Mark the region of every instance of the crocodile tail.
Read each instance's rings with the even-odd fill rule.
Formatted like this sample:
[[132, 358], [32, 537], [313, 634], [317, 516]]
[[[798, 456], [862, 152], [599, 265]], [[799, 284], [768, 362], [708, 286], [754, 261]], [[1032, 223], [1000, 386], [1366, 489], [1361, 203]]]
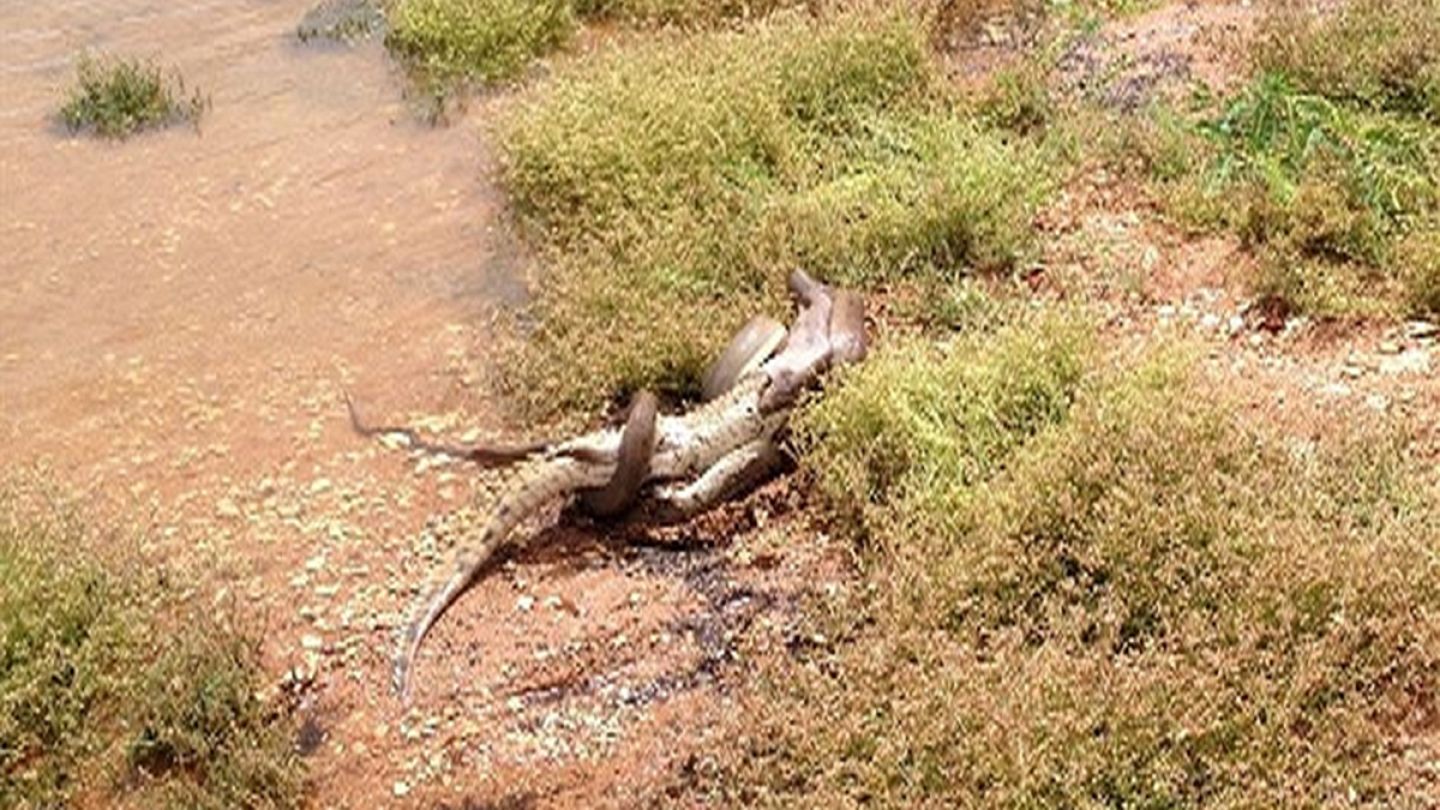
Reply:
[[449, 569], [449, 575], [427, 587], [401, 639], [392, 674], [394, 688], [407, 701], [409, 696], [409, 675], [422, 643], [429, 632], [453, 603], [473, 585], [481, 570], [497, 549], [524, 519], [552, 500], [593, 484], [590, 479], [604, 480], [614, 468], [587, 464], [573, 458], [561, 457], [535, 461], [520, 468], [485, 524], [476, 542], [462, 546]]

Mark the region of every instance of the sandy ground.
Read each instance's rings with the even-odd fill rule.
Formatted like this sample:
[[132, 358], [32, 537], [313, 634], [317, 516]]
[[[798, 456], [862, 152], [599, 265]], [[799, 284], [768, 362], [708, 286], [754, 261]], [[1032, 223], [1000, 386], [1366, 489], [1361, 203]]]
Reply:
[[[361, 440], [350, 432], [340, 395], [350, 389], [370, 417], [466, 437], [512, 435], [487, 397], [492, 317], [524, 297], [528, 260], [507, 228], [484, 131], [491, 108], [481, 101], [447, 129], [419, 123], [378, 46], [301, 48], [292, 37], [307, 2], [188, 3], [104, 1], [7, 5], [0, 9], [0, 240], [0, 440], [9, 463], [36, 464], [94, 498], [98, 511], [145, 534], [152, 552], [186, 572], [198, 598], [241, 611], [261, 635], [276, 686], [299, 697], [301, 732], [320, 806], [629, 805], [660, 790], [703, 745], [710, 719], [726, 709], [738, 634], [758, 623], [782, 639], [796, 583], [827, 567], [813, 558], [824, 543], [795, 544], [793, 497], [783, 486], [681, 531], [655, 536], [586, 527], [544, 532], [463, 600], [440, 627], [419, 664], [417, 698], [407, 711], [389, 691], [392, 632], [422, 584], [482, 512], [498, 480]], [[51, 119], [80, 50], [157, 56], [213, 99], [199, 132], [181, 128], [114, 143], [66, 135]]]
[[[837, 551], [809, 522], [800, 496], [782, 481], [691, 526], [667, 533], [626, 531], [544, 516], [532, 538], [447, 615], [419, 662], [416, 703], [406, 710], [388, 690], [388, 663], [394, 628], [430, 572], [477, 521], [500, 479], [356, 438], [348, 428], [340, 392], [351, 389], [369, 416], [466, 438], [522, 435], [487, 396], [494, 314], [523, 299], [530, 264], [508, 228], [484, 132], [492, 103], [480, 101], [448, 129], [418, 124], [378, 46], [300, 48], [291, 36], [308, 0], [172, 3], [159, 0], [98, 0], [0, 6], [0, 403], [0, 438], [8, 463], [37, 464], [93, 497], [99, 509], [146, 533], [151, 548], [194, 579], [196, 597], [238, 610], [258, 628], [276, 687], [296, 695], [318, 806], [631, 806], [676, 795], [738, 701], [748, 667], [738, 649], [783, 651], [793, 637], [796, 600], [853, 588]], [[1246, 257], [1227, 239], [1191, 240], [1159, 223], [1140, 195], [1102, 172], [1078, 180], [1041, 217], [1048, 253], [1030, 276], [1038, 294], [1096, 298], [1107, 308], [1110, 330], [1144, 340], [1169, 332], [1199, 339], [1218, 385], [1236, 386], [1260, 414], [1291, 413], [1298, 431], [1322, 429], [1325, 414], [1402, 413], [1422, 422], [1440, 412], [1435, 339], [1426, 324], [1327, 332], [1301, 322], [1267, 323], [1236, 279]], [[81, 48], [156, 55], [213, 98], [199, 133], [180, 128], [116, 144], [67, 135], [49, 120]], [[1223, 79], [1226, 61], [1213, 33], [1242, 30], [1243, 7], [1212, 4], [1165, 8], [1110, 29], [1076, 60], [1078, 76], [1130, 47], [1143, 74], [1134, 93], [1156, 86], [1150, 74]], [[972, 52], [973, 65], [996, 65], [992, 51]]]

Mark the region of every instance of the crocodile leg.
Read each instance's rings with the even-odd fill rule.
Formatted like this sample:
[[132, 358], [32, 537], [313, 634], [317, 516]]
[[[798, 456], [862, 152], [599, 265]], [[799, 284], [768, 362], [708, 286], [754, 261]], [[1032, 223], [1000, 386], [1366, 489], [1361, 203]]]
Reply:
[[651, 496], [654, 506], [653, 518], [661, 522], [678, 522], [707, 511], [722, 502], [738, 496], [759, 485], [782, 467], [785, 457], [769, 437], [763, 437], [737, 448], [713, 464], [693, 481], [681, 484], [671, 484], [660, 487]]

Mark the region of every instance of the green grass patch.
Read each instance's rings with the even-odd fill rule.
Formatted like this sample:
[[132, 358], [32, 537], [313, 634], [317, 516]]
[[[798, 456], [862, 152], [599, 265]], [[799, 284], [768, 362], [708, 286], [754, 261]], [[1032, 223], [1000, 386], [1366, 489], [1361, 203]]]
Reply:
[[764, 673], [761, 705], [737, 726], [717, 777], [700, 788], [747, 805], [1078, 807], [1418, 805], [1424, 786], [1401, 741], [1425, 727], [1440, 680], [1440, 582], [1435, 553], [1440, 531], [1440, 483], [1396, 435], [1380, 428], [1335, 431], [1304, 441], [1236, 421], [1233, 405], [1191, 378], [1184, 353], [1167, 353], [1115, 370], [1064, 320], [1041, 319], [947, 346], [890, 346], [847, 375], [798, 420], [804, 458], [840, 525], [864, 540], [865, 585], [842, 600], [819, 600], [797, 656]]
[[41, 807], [118, 804], [195, 808], [299, 806], [303, 777], [288, 725], [255, 697], [263, 682], [255, 640], [215, 616], [213, 609], [183, 601], [163, 571], [145, 565], [116, 538], [98, 538], [67, 509], [37, 495], [39, 490], [6, 483], [0, 497], [0, 637], [0, 804]]
[[581, 20], [615, 20], [634, 25], [671, 25], [694, 28], [712, 26], [725, 21], [762, 17], [778, 8], [796, 5], [799, 0], [394, 0], [389, 7], [390, 29], [385, 39], [388, 50], [407, 68], [419, 90], [442, 111], [447, 100], [468, 89], [517, 79], [534, 60], [555, 50], [570, 40]]
[[1313, 5], [1294, 2], [1278, 2], [1265, 20], [1251, 56], [1259, 71], [1286, 75], [1302, 90], [1373, 110], [1382, 110], [1427, 118], [1433, 124], [1440, 125], [1440, 4], [1438, 0], [1354, 0], [1322, 14], [1315, 11]]
[[1202, 101], [1194, 111], [1152, 110], [1138, 117], [1106, 118], [1110, 133], [1082, 148], [1148, 178], [1162, 209], [1180, 224], [1197, 230], [1224, 229], [1237, 233], [1262, 259], [1254, 286], [1258, 295], [1279, 299], [1297, 311], [1320, 317], [1387, 316], [1430, 309], [1426, 296], [1415, 288], [1426, 285], [1423, 267], [1415, 266], [1416, 247], [1432, 241], [1440, 199], [1440, 128], [1413, 116], [1364, 107], [1300, 89], [1289, 77], [1266, 73], [1228, 99]]
[[906, 16], [856, 16], [827, 21], [773, 21], [742, 33], [709, 33], [602, 55], [573, 68], [526, 99], [502, 125], [507, 181], [518, 209], [544, 247], [550, 266], [536, 306], [538, 325], [514, 365], [532, 403], [551, 409], [591, 405], [617, 391], [652, 385], [680, 394], [692, 390], [705, 363], [731, 331], [758, 308], [783, 316], [783, 278], [796, 265], [836, 283], [871, 286], [906, 277], [954, 279], [973, 269], [1004, 270], [1032, 249], [1031, 214], [1046, 190], [1046, 173], [1032, 148], [1010, 144], [956, 113], [935, 78], [923, 26]]
[[1300, 92], [1280, 76], [1267, 75], [1228, 104], [1223, 114], [1203, 127], [1218, 152], [1205, 178], [1209, 195], [1229, 194], [1234, 203], [1228, 217], [1248, 243], [1264, 251], [1266, 268], [1260, 291], [1283, 298], [1301, 310], [1321, 315], [1374, 314], [1385, 312], [1396, 298], [1394, 286], [1399, 274], [1392, 257], [1392, 246], [1418, 223], [1424, 223], [1440, 205], [1440, 130], [1422, 122], [1386, 113], [1365, 111], [1316, 95]]
[[517, 77], [536, 56], [549, 51], [567, 40], [576, 26], [572, 0], [398, 0], [390, 9], [386, 46], [395, 57], [405, 64], [422, 88], [434, 94], [446, 93], [456, 85], [487, 84]]
[[71, 131], [92, 130], [103, 137], [124, 138], [143, 130], [185, 122], [197, 124], [210, 102], [199, 90], [187, 91], [183, 78], [177, 71], [166, 72], [153, 63], [144, 60], [84, 55], [78, 61], [75, 85], [69, 90], [59, 116]]
[[[1438, 20], [1434, 0], [1360, 0], [1323, 15], [1282, 2], [1267, 13], [1252, 51], [1255, 76], [1239, 90], [1219, 100], [1202, 92], [1174, 107], [1158, 107], [1134, 116], [1091, 111], [1071, 111], [1054, 140], [1070, 139], [1072, 155], [1100, 160], [1146, 178], [1160, 207], [1177, 223], [1194, 230], [1227, 229], [1239, 234], [1261, 259], [1253, 291], [1297, 311], [1322, 318], [1383, 317], [1434, 312], [1429, 259], [1440, 205], [1440, 119], [1435, 115]], [[1037, 96], [1020, 85], [995, 92], [999, 125], [1035, 120], [1024, 101]]]

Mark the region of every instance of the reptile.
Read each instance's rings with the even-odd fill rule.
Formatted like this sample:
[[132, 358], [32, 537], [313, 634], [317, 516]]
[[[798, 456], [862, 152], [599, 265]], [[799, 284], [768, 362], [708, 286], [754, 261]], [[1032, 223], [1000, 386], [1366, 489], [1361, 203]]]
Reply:
[[651, 459], [654, 451], [659, 403], [657, 398], [651, 391], [641, 391], [631, 404], [629, 414], [621, 433], [619, 446], [616, 452], [615, 468], [604, 487], [585, 490], [580, 493], [580, 501], [585, 510], [595, 516], [610, 517], [621, 514], [634, 505], [649, 474]]
[[[580, 501], [587, 512], [598, 517], [612, 517], [622, 513], [633, 504], [647, 475], [654, 442], [654, 425], [658, 409], [658, 400], [653, 393], [642, 390], [631, 404], [616, 456], [616, 468], [610, 480], [602, 487], [582, 491]], [[425, 453], [467, 460], [486, 468], [512, 465], [551, 450], [556, 443], [543, 441], [512, 445], [494, 444], [457, 444], [427, 441], [414, 429], [406, 426], [374, 425], [365, 423], [348, 391], [343, 394], [352, 428], [358, 435], [368, 438], [389, 434], [400, 436], [409, 448]], [[596, 457], [584, 446], [556, 450], [584, 461], [597, 461]]]
[[[393, 668], [394, 687], [408, 701], [411, 667], [426, 636], [446, 610], [474, 583], [486, 562], [522, 521], [549, 502], [579, 494], [583, 500], [599, 492], [601, 509], [626, 510], [643, 491], [657, 513], [670, 519], [695, 514], [750, 486], [774, 470], [782, 458], [776, 439], [788, 420], [790, 406], [834, 363], [857, 362], [865, 353], [863, 301], [854, 293], [834, 290], [798, 270], [792, 273], [789, 287], [802, 306], [792, 329], [777, 341], [770, 326], [757, 326], [761, 341], [742, 330], [710, 375], [715, 381], [714, 397], [686, 414], [660, 416], [642, 393], [624, 426], [603, 429], [566, 441], [541, 446], [515, 461], [516, 471], [474, 541], [461, 546], [451, 564], [439, 572], [439, 579], [425, 589], [416, 614], [405, 627]], [[764, 351], [768, 357], [757, 364], [753, 354]], [[735, 348], [745, 340], [757, 348]]]

